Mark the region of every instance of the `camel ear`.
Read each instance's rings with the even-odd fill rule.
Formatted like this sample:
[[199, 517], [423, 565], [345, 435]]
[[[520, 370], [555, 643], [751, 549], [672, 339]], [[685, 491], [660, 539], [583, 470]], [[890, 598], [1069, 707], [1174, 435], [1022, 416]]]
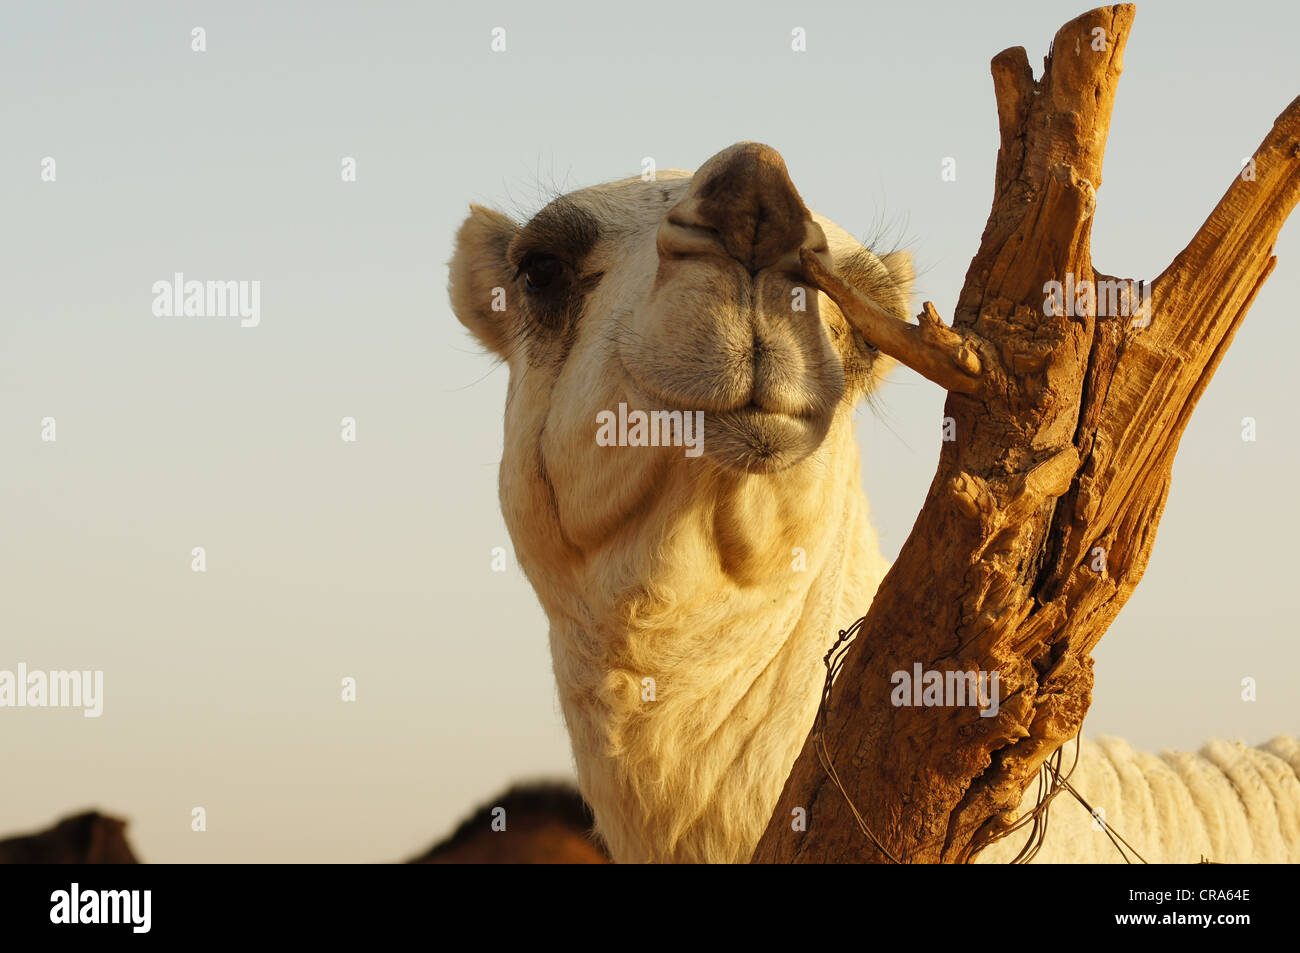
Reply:
[[471, 213], [457, 232], [454, 252], [450, 264], [449, 292], [454, 313], [483, 345], [502, 357], [507, 356], [513, 312], [508, 292], [513, 279], [506, 252], [520, 227], [505, 215], [478, 205], [471, 205]]
[[894, 251], [883, 256], [881, 260], [896, 283], [900, 294], [903, 299], [905, 309], [909, 306], [915, 280], [915, 274], [912, 255], [909, 251]]

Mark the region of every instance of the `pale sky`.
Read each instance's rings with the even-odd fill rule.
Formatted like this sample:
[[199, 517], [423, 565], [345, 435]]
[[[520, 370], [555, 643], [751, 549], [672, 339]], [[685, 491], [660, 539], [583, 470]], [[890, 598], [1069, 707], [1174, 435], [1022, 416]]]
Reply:
[[[451, 314], [445, 291], [451, 239], [471, 200], [527, 214], [558, 190], [634, 175], [647, 155], [661, 168], [692, 168], [735, 140], [760, 140], [780, 149], [807, 203], [863, 239], [885, 230], [917, 255], [920, 294], [949, 316], [988, 213], [998, 134], [988, 63], [1004, 47], [1025, 45], [1037, 72], [1051, 36], [1086, 3], [658, 3], [554, 3], [29, 3], [10, 7], [0, 39], [0, 202], [4, 309], [0, 313], [0, 668], [103, 670], [103, 716], [58, 709], [0, 709], [0, 837], [91, 806], [128, 818], [133, 845], [145, 861], [385, 861], [416, 854], [511, 780], [573, 773], [550, 670], [544, 617], [519, 570], [491, 572], [491, 549], [509, 544], [495, 496], [506, 372], [482, 354]], [[1276, 245], [1279, 262], [1183, 437], [1170, 499], [1145, 581], [1098, 648], [1097, 695], [1085, 732], [1123, 735], [1143, 749], [1194, 748], [1213, 734], [1255, 743], [1300, 730], [1294, 541], [1300, 533], [1300, 442], [1293, 395], [1300, 342], [1300, 226], [1289, 224]], [[1300, 86], [1300, 10], [1292, 3], [1142, 3], [1125, 57], [1094, 233], [1094, 262], [1105, 273], [1152, 278], [1184, 245]], [[860, 414], [864, 481], [888, 556], [898, 553], [935, 470], [943, 392], [904, 370], [883, 391], [884, 415]], [[173, 276], [261, 281], [261, 320], [154, 316], [151, 286]], [[1258, 701], [1241, 701], [1241, 678], [1258, 679]], [[340, 440], [341, 417], [357, 419], [356, 443]], [[808, 52], [790, 51], [792, 28], [807, 30]], [[489, 50], [495, 26], [507, 29], [507, 52]], [[207, 572], [191, 572], [191, 550], [206, 548]], [[342, 678], [357, 679], [357, 701], [340, 700]], [[940, 181], [943, 158], [957, 159], [957, 181]], [[357, 159], [357, 182], [340, 181], [346, 156]], [[206, 809], [207, 831], [191, 831], [192, 808]], [[40, 440], [44, 417], [56, 418], [57, 441]], [[1245, 416], [1257, 419], [1258, 440], [1241, 440]], [[191, 50], [192, 28], [206, 30], [206, 53]], [[41, 181], [43, 158], [55, 158], [56, 181]]]

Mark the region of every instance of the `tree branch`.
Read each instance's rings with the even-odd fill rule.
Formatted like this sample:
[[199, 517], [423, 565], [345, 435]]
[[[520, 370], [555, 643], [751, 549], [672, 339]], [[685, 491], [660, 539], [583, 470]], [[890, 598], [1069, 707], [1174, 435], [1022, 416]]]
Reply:
[[[1286, 109], [1254, 156], [1253, 179], [1239, 176], [1184, 251], [1156, 281], [1146, 302], [1137, 285], [1104, 276], [1092, 267], [1089, 236], [1109, 123], [1134, 7], [1123, 5], [1094, 9], [1058, 30], [1040, 80], [1034, 81], [1023, 48], [1004, 51], [991, 62], [1001, 139], [993, 205], [949, 330], [928, 305], [919, 325], [908, 325], [846, 289], [810, 258], [804, 267], [870, 343], [950, 390], [945, 412], [956, 425], [957, 439], [943, 444], [938, 470], [918, 519], [846, 655], [820, 735], [845, 791], [829, 783], [810, 736], [754, 856], [755, 861], [883, 861], [885, 857], [861, 831], [846, 797], [890, 853], [908, 862], [964, 862], [1009, 828], [1026, 788], [1049, 757], [1078, 732], [1091, 700], [1092, 650], [1143, 575], [1167, 495], [1174, 454], [1190, 415], [1274, 262], [1271, 252], [1279, 229], [1300, 198], [1300, 98]], [[891, 705], [892, 676], [919, 663], [931, 669], [999, 672], [1002, 700], [994, 718], [970, 706], [916, 707]], [[791, 831], [788, 821], [795, 806], [807, 809], [808, 831]]]
[[945, 326], [930, 302], [926, 302], [916, 325], [901, 320], [887, 311], [825, 267], [813, 252], [805, 248], [800, 255], [807, 279], [833, 299], [848, 320], [873, 347], [897, 359], [946, 389], [960, 393], [973, 394], [979, 392], [981, 379], [981, 361], [970, 341]]

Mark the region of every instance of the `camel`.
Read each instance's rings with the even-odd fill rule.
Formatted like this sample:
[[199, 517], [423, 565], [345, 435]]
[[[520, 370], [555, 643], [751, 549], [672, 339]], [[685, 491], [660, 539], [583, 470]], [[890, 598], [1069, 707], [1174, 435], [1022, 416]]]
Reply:
[[409, 863], [420, 864], [602, 864], [610, 861], [592, 832], [593, 820], [589, 807], [568, 782], [532, 782], [514, 785], [485, 802], [459, 824], [452, 833]]
[[128, 822], [95, 810], [89, 810], [59, 820], [54, 826], [34, 833], [0, 839], [0, 864], [139, 864], [125, 833]]
[[[833, 302], [807, 283], [798, 258], [802, 248], [893, 315], [907, 319], [914, 274], [908, 253], [878, 254], [805, 205], [775, 149], [741, 142], [712, 156], [694, 173], [677, 170], [580, 189], [552, 201], [525, 224], [475, 205], [456, 236], [448, 289], [457, 319], [509, 368], [499, 500], [521, 565], [547, 614], [554, 672], [583, 795], [593, 808], [598, 832], [616, 862], [745, 862], [751, 855], [814, 720], [825, 676], [823, 657], [837, 634], [865, 612], [888, 567], [869, 519], [851, 418], [854, 406], [881, 383], [891, 363], [853, 330]], [[1279, 738], [1264, 750], [1216, 743], [1199, 755], [1140, 756], [1121, 742], [1084, 742], [1070, 782], [1149, 861], [1300, 860], [1300, 746]], [[1039, 860], [1121, 860], [1095, 816], [1067, 798], [1055, 801]], [[702, 414], [701, 454], [684, 453], [674, 426]], [[1025, 838], [999, 840], [979, 857], [984, 862], [1011, 861]], [[619, 441], [597, 440], [598, 429], [617, 412]], [[665, 439], [645, 441], [646, 419]]]

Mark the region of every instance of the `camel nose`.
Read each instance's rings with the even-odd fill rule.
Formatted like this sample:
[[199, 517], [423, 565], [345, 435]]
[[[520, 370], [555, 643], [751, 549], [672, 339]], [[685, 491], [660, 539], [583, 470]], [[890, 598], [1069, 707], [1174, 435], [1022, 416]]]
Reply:
[[728, 255], [745, 265], [752, 274], [767, 268], [798, 249], [808, 236], [811, 216], [790, 179], [785, 163], [777, 151], [763, 144], [747, 142], [734, 145], [712, 157], [696, 173], [686, 199], [668, 216], [669, 223], [699, 230], [713, 231]]

